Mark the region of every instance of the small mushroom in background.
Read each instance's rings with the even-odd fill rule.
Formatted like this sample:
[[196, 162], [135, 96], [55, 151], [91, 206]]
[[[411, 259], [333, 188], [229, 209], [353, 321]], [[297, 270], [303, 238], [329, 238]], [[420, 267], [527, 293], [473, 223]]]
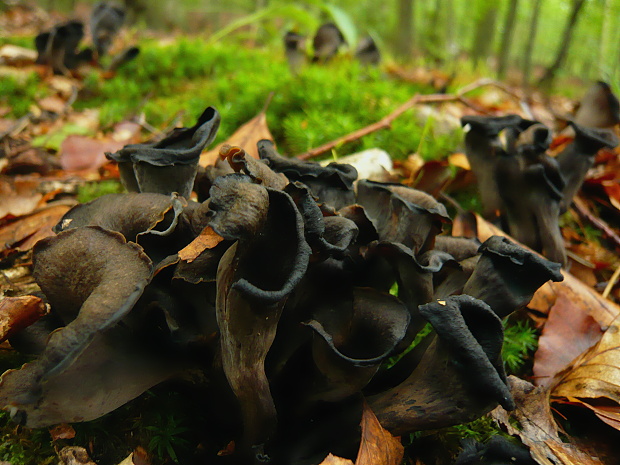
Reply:
[[319, 27], [313, 39], [313, 45], [314, 55], [312, 61], [325, 63], [335, 56], [341, 46], [346, 43], [345, 39], [340, 30], [334, 23], [325, 23]]
[[177, 193], [183, 197], [189, 198], [193, 187], [198, 168], [198, 163], [201, 152], [215, 138], [220, 122], [220, 114], [212, 107], [208, 107], [201, 115], [195, 125], [188, 128], [177, 128], [159, 142], [127, 145], [117, 152], [113, 153], [106, 153], [106, 158], [119, 162], [119, 169], [122, 183], [129, 192], [149, 192], [165, 194]]
[[362, 65], [379, 65], [381, 59], [381, 55], [379, 50], [373, 38], [369, 35], [361, 40], [358, 45], [355, 54], [356, 60], [357, 58]]
[[298, 73], [306, 62], [307, 58], [306, 56], [305, 45], [306, 37], [297, 33], [289, 30], [284, 37], [284, 42], [285, 54], [289, 68], [292, 73]]
[[69, 70], [77, 68], [80, 64], [88, 62], [92, 60], [92, 49], [86, 49], [78, 52], [77, 49], [84, 35], [84, 26], [82, 22], [73, 20], [56, 26], [49, 31], [41, 33], [35, 37], [35, 44], [38, 54], [36, 63], [50, 66], [55, 74], [69, 74]]
[[551, 260], [564, 264], [566, 263], [566, 252], [559, 224], [560, 204], [563, 198], [562, 192], [564, 184], [557, 161], [545, 153], [551, 140], [550, 130], [538, 122], [516, 136], [517, 128], [508, 129], [508, 146], [501, 152], [496, 162], [495, 175], [499, 193], [504, 207], [502, 212], [506, 220], [507, 232], [518, 241], [541, 253]]
[[567, 211], [574, 197], [581, 187], [588, 171], [594, 164], [595, 157], [598, 151], [603, 148], [614, 148], [618, 143], [618, 139], [612, 131], [607, 129], [599, 129], [591, 127], [585, 127], [573, 122], [568, 122], [575, 134], [574, 141], [567, 145], [565, 149], [557, 155], [556, 159], [565, 184], [562, 190], [563, 198], [561, 202], [561, 212]]
[[119, 6], [112, 3], [104, 2], [99, 2], [93, 8], [90, 19], [90, 26], [92, 38], [96, 53], [99, 59], [107, 53], [112, 44], [114, 38], [122, 26], [125, 20], [125, 10]]
[[107, 71], [114, 72], [118, 69], [123, 66], [127, 63], [135, 59], [140, 53], [139, 47], [133, 46], [127, 48], [114, 57], [111, 62], [107, 68]]
[[466, 133], [465, 138], [465, 152], [472, 170], [476, 177], [482, 204], [484, 218], [491, 221], [495, 220], [503, 207], [495, 175], [495, 167], [498, 153], [502, 150], [499, 135], [502, 131], [508, 128], [524, 128], [533, 123], [526, 120], [517, 115], [508, 115], [500, 117], [466, 116], [461, 118], [461, 123]]
[[602, 81], [598, 81], [589, 89], [581, 101], [579, 107], [576, 112], [573, 121], [578, 125], [591, 128], [610, 128], [620, 123], [620, 103], [612, 91], [608, 83]]

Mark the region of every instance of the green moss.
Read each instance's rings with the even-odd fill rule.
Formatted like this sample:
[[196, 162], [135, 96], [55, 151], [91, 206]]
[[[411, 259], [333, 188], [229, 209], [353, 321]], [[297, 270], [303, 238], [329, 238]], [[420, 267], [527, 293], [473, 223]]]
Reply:
[[502, 350], [502, 356], [505, 363], [508, 374], [518, 374], [525, 366], [527, 361], [530, 360], [538, 345], [538, 332], [532, 325], [529, 320], [511, 322], [510, 319], [504, 321], [504, 344]]
[[51, 437], [46, 429], [42, 429], [32, 430], [24, 428], [19, 428], [12, 422], [8, 413], [0, 410], [0, 461], [6, 461], [14, 465], [49, 465], [56, 462], [56, 455], [52, 443]]
[[33, 72], [32, 73], [11, 75], [0, 77], [0, 106], [7, 106], [10, 110], [9, 116], [15, 118], [19, 118], [26, 115], [30, 111], [30, 107], [49, 92], [41, 83], [37, 74]]
[[118, 193], [122, 193], [124, 190], [120, 182], [116, 180], [103, 180], [105, 181], [86, 183], [78, 188], [77, 200], [81, 203], [89, 202], [104, 195]]

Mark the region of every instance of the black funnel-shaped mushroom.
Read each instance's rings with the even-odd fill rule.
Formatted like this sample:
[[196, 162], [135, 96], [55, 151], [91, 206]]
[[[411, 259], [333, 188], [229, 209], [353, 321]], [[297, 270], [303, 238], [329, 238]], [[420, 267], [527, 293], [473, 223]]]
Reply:
[[381, 393], [369, 397], [368, 402], [383, 426], [393, 434], [398, 435], [417, 430], [434, 429], [470, 421], [490, 411], [499, 404], [509, 410], [515, 408], [506, 380], [501, 354], [503, 339], [503, 327], [501, 321], [487, 304], [470, 296], [460, 295], [420, 306], [420, 313], [434, 328], [436, 335], [410, 376], [400, 384]]
[[238, 241], [222, 256], [217, 273], [217, 319], [220, 330], [222, 365], [227, 379], [240, 404], [244, 428], [243, 450], [257, 457], [262, 456], [265, 444], [274, 436], [277, 420], [275, 406], [265, 372], [265, 359], [275, 337], [280, 315], [288, 297], [305, 274], [311, 251], [304, 238], [303, 220], [290, 196], [282, 192], [253, 183], [251, 177], [235, 173], [218, 178], [211, 189], [212, 229], [225, 238]]
[[591, 128], [611, 128], [620, 122], [620, 104], [617, 98], [612, 91], [608, 83], [599, 81], [592, 85], [583, 98], [577, 111], [574, 118], [574, 122], [578, 125]]
[[286, 158], [278, 153], [272, 141], [264, 139], [257, 143], [260, 158], [266, 161], [273, 171], [284, 174], [291, 182], [298, 181], [307, 185], [320, 202], [325, 203], [337, 210], [341, 208], [355, 203], [355, 196], [353, 184], [357, 177], [357, 170], [350, 164], [331, 163], [324, 167], [317, 163]]
[[105, 2], [99, 2], [93, 8], [91, 13], [90, 24], [92, 39], [98, 58], [100, 58], [105, 55], [111, 46], [114, 38], [125, 21], [125, 11], [119, 6]]
[[502, 150], [498, 135], [504, 130], [510, 128], [517, 130], [522, 130], [534, 123], [515, 115], [508, 115], [500, 117], [466, 116], [461, 118], [461, 123], [466, 132], [465, 139], [465, 152], [472, 170], [476, 177], [482, 204], [484, 217], [491, 220], [496, 218], [498, 212], [503, 209], [495, 175], [495, 165], [498, 153]]
[[324, 377], [323, 383], [313, 387], [315, 391], [311, 400], [338, 401], [358, 392], [368, 383], [378, 370], [380, 365], [394, 350], [398, 344], [405, 336], [410, 317], [406, 306], [396, 297], [368, 288], [354, 288], [351, 296], [344, 293], [339, 301], [325, 302], [316, 312], [313, 319], [307, 323], [316, 333], [313, 342], [313, 360]]
[[550, 140], [549, 129], [538, 122], [519, 134], [508, 135], [510, 146], [497, 157], [495, 172], [498, 188], [504, 207], [504, 212], [509, 234], [518, 241], [542, 253], [551, 260], [565, 264], [566, 256], [564, 244], [559, 225], [560, 205], [564, 183], [556, 160], [544, 154]]
[[114, 72], [123, 66], [136, 58], [140, 53], [140, 48], [135, 46], [127, 48], [119, 53], [118, 55], [114, 56], [110, 64], [108, 65], [107, 70], [110, 72]]
[[569, 122], [575, 133], [575, 139], [556, 157], [565, 185], [562, 193], [561, 212], [566, 211], [570, 206], [574, 197], [579, 190], [589, 169], [593, 166], [595, 157], [598, 151], [603, 148], [614, 148], [618, 143], [618, 139], [611, 130], [590, 128], [571, 122]]
[[557, 282], [562, 281], [563, 277], [560, 271], [560, 264], [552, 262], [522, 247], [515, 244], [505, 237], [492, 236], [480, 246], [481, 256], [476, 265], [472, 275], [465, 285], [463, 292], [485, 302], [501, 319], [527, 305], [537, 290], [545, 283], [550, 280]]
[[356, 50], [355, 55], [356, 59], [363, 65], [371, 65], [378, 66], [381, 60], [381, 55], [379, 50], [375, 42], [371, 36], [366, 36], [360, 41]]
[[50, 66], [55, 74], [68, 74], [70, 69], [73, 69], [81, 63], [85, 61], [89, 61], [89, 51], [77, 52], [77, 48], [84, 35], [84, 26], [82, 22], [73, 20], [57, 25], [48, 32], [44, 32], [36, 36], [35, 40], [35, 44], [38, 54], [36, 63]]
[[359, 180], [357, 187], [357, 201], [364, 209], [378, 232], [380, 240], [400, 243], [412, 250], [415, 256], [433, 248], [435, 238], [442, 230], [443, 224], [451, 222], [445, 206], [424, 192], [397, 184], [382, 183], [365, 180]]
[[42, 427], [59, 423], [92, 420], [110, 412], [171, 375], [172, 371], [165, 367], [164, 357], [160, 358], [142, 347], [130, 328], [117, 324], [128, 315], [151, 280], [152, 263], [139, 246], [124, 239], [120, 234], [95, 227], [85, 227], [70, 230], [39, 241], [34, 248], [34, 277], [51, 304], [52, 310], [64, 325], [50, 334], [46, 347], [38, 359], [25, 365], [20, 369], [7, 371], [0, 380], [0, 403], [10, 411], [15, 420], [29, 427]]
[[129, 192], [150, 192], [164, 194], [169, 194], [176, 192], [183, 197], [188, 198], [192, 190], [197, 171], [198, 163], [201, 152], [215, 137], [220, 123], [220, 114], [212, 107], [208, 107], [202, 114], [195, 125], [188, 128], [177, 128], [158, 143], [131, 144], [114, 153], [106, 153], [106, 157], [119, 163], [119, 168], [122, 183]]
[[292, 31], [288, 31], [284, 37], [284, 42], [285, 54], [289, 68], [292, 73], [298, 73], [306, 62], [305, 41], [306, 37]]
[[335, 56], [340, 46], [346, 43], [345, 39], [340, 30], [334, 23], [325, 23], [319, 27], [313, 39], [313, 47], [314, 51], [313, 62], [321, 62], [325, 63]]

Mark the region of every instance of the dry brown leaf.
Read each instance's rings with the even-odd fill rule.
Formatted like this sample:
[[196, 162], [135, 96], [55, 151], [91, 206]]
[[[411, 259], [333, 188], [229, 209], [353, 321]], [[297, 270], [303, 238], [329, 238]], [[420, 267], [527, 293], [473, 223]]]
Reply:
[[551, 386], [556, 375], [568, 367], [572, 361], [596, 344], [601, 339], [603, 332], [599, 324], [578, 305], [561, 292], [557, 298], [539, 339], [538, 348], [535, 354], [533, 370], [536, 380], [536, 384], [547, 387]]
[[98, 465], [91, 460], [85, 448], [77, 446], [68, 446], [61, 449], [58, 453], [59, 461], [59, 465]]
[[204, 250], [213, 248], [225, 239], [215, 232], [211, 227], [207, 226], [195, 239], [178, 253], [180, 259], [190, 263], [196, 259]]
[[85, 136], [73, 135], [69, 135], [62, 143], [60, 149], [60, 161], [61, 167], [65, 170], [75, 171], [82, 170], [95, 170], [107, 163], [108, 161], [105, 156], [105, 152], [115, 152], [121, 149], [125, 144], [124, 142], [115, 141], [108, 138], [102, 139], [97, 139]]
[[[572, 368], [565, 373], [555, 386], [552, 392], [552, 396], [565, 398], [582, 403], [589, 403], [588, 408], [592, 409], [601, 419], [606, 418], [613, 421], [607, 422], [616, 428], [620, 420], [618, 413], [620, 406], [620, 317], [611, 324], [598, 343], [583, 354], [572, 364]], [[597, 407], [602, 403], [604, 408]]]
[[49, 429], [50, 434], [53, 441], [60, 439], [71, 439], [75, 437], [76, 433], [72, 426], [68, 424], [64, 423], [55, 426]]
[[33, 182], [23, 182], [15, 180], [10, 180], [5, 177], [0, 177], [0, 220], [8, 216], [17, 217], [28, 214], [35, 210], [43, 197], [41, 193], [35, 192], [39, 183]]
[[47, 111], [51, 113], [59, 114], [59, 115], [64, 113], [67, 107], [65, 100], [57, 96], [53, 95], [42, 98], [36, 104], [43, 110]]
[[464, 153], [454, 153], [448, 157], [448, 161], [450, 165], [455, 166], [461, 168], [465, 170], [471, 170], [471, 168], [468, 159]]
[[[528, 382], [513, 376], [509, 376], [509, 383], [516, 406], [515, 410], [509, 413], [500, 406], [491, 412], [491, 416], [506, 428], [509, 434], [519, 436], [523, 443], [529, 447], [532, 456], [540, 465], [603, 465], [600, 461], [587, 455], [571, 444], [564, 443], [560, 440], [555, 422], [551, 413], [548, 390], [542, 387], [536, 387]], [[514, 424], [514, 419], [519, 423], [518, 428]]]
[[206, 166], [214, 164], [218, 158], [220, 149], [224, 145], [238, 146], [244, 149], [250, 155], [255, 158], [259, 158], [256, 143], [263, 139], [274, 140], [267, 125], [265, 109], [257, 115], [238, 129], [224, 142], [214, 147], [210, 150], [202, 154], [199, 162], [201, 166]]
[[351, 460], [336, 456], [330, 453], [320, 464], [321, 465], [354, 465], [354, 464]]
[[364, 404], [361, 423], [362, 431], [362, 437], [355, 465], [400, 465], [402, 461], [404, 453], [404, 448], [400, 441], [400, 438], [395, 437], [381, 426], [374, 413], [367, 404]]
[[10, 44], [4, 44], [0, 49], [0, 63], [1, 63], [13, 66], [21, 66], [34, 63], [37, 57], [37, 52], [34, 50]]
[[7, 250], [25, 251], [30, 249], [37, 241], [46, 237], [54, 235], [52, 228], [71, 207], [71, 203], [67, 202], [50, 204], [28, 215], [19, 218], [11, 222], [0, 228], [0, 256]]
[[0, 301], [0, 343], [4, 341], [11, 336], [32, 324], [48, 312], [47, 307], [39, 297], [33, 296], [23, 296], [21, 297], [6, 297]]

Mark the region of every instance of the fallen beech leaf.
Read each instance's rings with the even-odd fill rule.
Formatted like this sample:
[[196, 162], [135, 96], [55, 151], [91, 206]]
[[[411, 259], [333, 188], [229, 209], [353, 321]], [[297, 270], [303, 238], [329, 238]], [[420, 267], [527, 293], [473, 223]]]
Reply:
[[594, 345], [600, 340], [603, 333], [599, 324], [578, 305], [577, 305], [564, 294], [560, 293], [557, 298], [539, 339], [539, 346], [535, 354], [533, 370], [536, 380], [536, 384], [547, 387], [551, 386], [555, 376], [567, 367], [576, 358]]
[[34, 50], [10, 44], [4, 44], [0, 49], [0, 61], [1, 63], [13, 66], [22, 66], [28, 64], [33, 64], [37, 57], [37, 52]]
[[64, 423], [53, 427], [49, 430], [52, 440], [55, 441], [59, 439], [71, 439], [75, 437], [76, 433], [72, 426], [66, 423]]
[[70, 135], [65, 138], [60, 147], [60, 161], [61, 167], [65, 170], [77, 171], [76, 170], [96, 169], [102, 166], [108, 162], [104, 154], [106, 152], [115, 152], [123, 147], [126, 143], [109, 139], [95, 139], [90, 137], [78, 135]]
[[36, 191], [37, 182], [23, 182], [11, 181], [7, 178], [0, 178], [0, 220], [9, 215], [13, 217], [17, 217], [28, 214], [35, 210], [43, 196]]
[[274, 140], [267, 125], [265, 109], [234, 132], [226, 141], [219, 144], [201, 155], [199, 163], [202, 167], [214, 164], [218, 158], [221, 147], [225, 145], [238, 146], [242, 148], [250, 155], [255, 158], [259, 158], [257, 147], [257, 142], [263, 139]]
[[[620, 430], [618, 424], [620, 420], [617, 409], [620, 405], [620, 379], [618, 375], [620, 364], [620, 318], [617, 318], [596, 345], [585, 352], [573, 363], [573, 367], [565, 373], [555, 386], [552, 392], [553, 397], [563, 397], [569, 399], [574, 399], [582, 403], [589, 403], [589, 407], [604, 421], [603, 417], [611, 417], [615, 422], [605, 422]], [[607, 399], [606, 405], [613, 409], [599, 409], [596, 404], [588, 401], [593, 400], [599, 400]]]
[[47, 111], [51, 113], [61, 114], [65, 112], [67, 106], [65, 101], [59, 97], [51, 95], [44, 98], [37, 102], [37, 105], [43, 110]]
[[179, 252], [179, 258], [190, 263], [196, 259], [205, 249], [212, 249], [225, 239], [215, 232], [211, 227], [207, 226], [194, 240], [180, 251]]
[[461, 168], [465, 170], [471, 170], [471, 168], [466, 156], [464, 153], [454, 153], [448, 157], [448, 161], [450, 165], [455, 166]]
[[57, 203], [46, 206], [30, 214], [19, 218], [1, 227], [0, 228], [0, 255], [6, 251], [25, 251], [30, 249], [37, 241], [46, 237], [54, 235], [52, 228], [63, 216], [71, 208], [71, 204], [64, 203]]
[[[516, 404], [515, 410], [509, 413], [500, 406], [491, 412], [491, 416], [506, 428], [509, 434], [518, 436], [525, 445], [529, 446], [532, 457], [541, 465], [603, 465], [598, 459], [588, 456], [573, 445], [561, 441], [558, 435], [558, 430], [552, 415], [549, 400], [549, 394], [545, 387], [536, 387], [528, 382], [511, 375], [508, 379], [512, 395]], [[516, 419], [518, 426], [513, 423]]]
[[361, 423], [362, 431], [362, 437], [355, 465], [397, 465], [401, 464], [404, 453], [404, 448], [400, 441], [400, 438], [395, 437], [382, 427], [374, 413], [367, 404], [364, 404]]
[[111, 137], [114, 141], [121, 142], [125, 144], [130, 143], [136, 143], [140, 141], [140, 133], [142, 128], [140, 124], [134, 122], [128, 121], [124, 121], [115, 125]]
[[617, 180], [611, 180], [609, 181], [604, 181], [601, 183], [607, 194], [611, 203], [616, 209], [620, 211], [620, 186]]
[[68, 446], [61, 449], [58, 453], [59, 461], [59, 465], [98, 465], [91, 460], [85, 448], [77, 446]]
[[4, 341], [11, 336], [34, 323], [49, 311], [43, 302], [39, 297], [29, 295], [20, 297], [6, 297], [0, 301], [0, 343]]
[[354, 465], [354, 464], [351, 460], [336, 456], [330, 453], [320, 464], [321, 465]]

